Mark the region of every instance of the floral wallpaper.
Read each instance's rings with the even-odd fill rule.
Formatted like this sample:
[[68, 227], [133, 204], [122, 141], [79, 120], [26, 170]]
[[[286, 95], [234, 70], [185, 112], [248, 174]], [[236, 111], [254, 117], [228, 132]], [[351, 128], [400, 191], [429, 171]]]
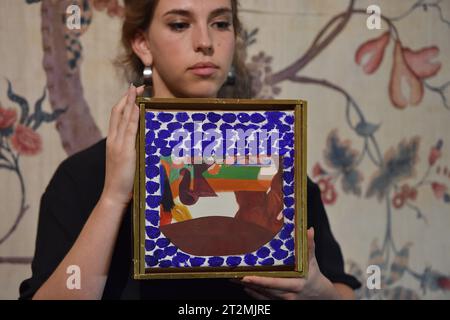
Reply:
[[[364, 284], [357, 294], [358, 299], [450, 299], [450, 240], [447, 231], [450, 221], [450, 144], [448, 140], [450, 115], [450, 0], [422, 0], [376, 1], [381, 10], [382, 29], [373, 31], [367, 28], [367, 8], [373, 3], [365, 0], [241, 0], [241, 15], [245, 28], [242, 35], [245, 48], [244, 56], [251, 79], [252, 96], [256, 98], [296, 98], [309, 100], [308, 138], [308, 174], [319, 186], [335, 237], [341, 245], [348, 271]], [[123, 2], [116, 0], [4, 0], [0, 5], [0, 36], [2, 64], [0, 76], [0, 198], [3, 205], [0, 211], [0, 298], [17, 299], [19, 282], [28, 277], [33, 253], [40, 197], [57, 166], [64, 158], [98, 141], [106, 132], [110, 108], [118, 98], [110, 93], [125, 91], [125, 80], [115, 73], [112, 62], [119, 49], [120, 24], [124, 14]], [[66, 8], [74, 3], [81, 8], [81, 30], [70, 30], [65, 26]], [[381, 273], [381, 289], [371, 289], [365, 284], [371, 275], [367, 268], [372, 265], [379, 266]]]
[[12, 225], [0, 239], [0, 246], [13, 234], [25, 213], [29, 208], [26, 197], [26, 186], [20, 163], [20, 156], [31, 157], [42, 152], [42, 139], [38, 132], [38, 128], [44, 123], [49, 123], [54, 121], [64, 110], [62, 109], [49, 113], [42, 110], [42, 104], [46, 97], [46, 90], [44, 89], [43, 95], [36, 101], [31, 111], [28, 101], [22, 96], [14, 92], [12, 88], [11, 82], [7, 79], [8, 87], [7, 91], [8, 103], [14, 107], [5, 107], [0, 103], [0, 169], [9, 171], [18, 177], [20, 185], [21, 198], [20, 201], [20, 208]]
[[[450, 212], [450, 195], [448, 191], [450, 172], [445, 164], [440, 161], [445, 146], [442, 137], [430, 145], [424, 145], [420, 136], [403, 137], [397, 143], [393, 138], [390, 146], [384, 150], [380, 145], [378, 135], [383, 128], [381, 124], [372, 122], [364, 113], [365, 106], [352, 96], [352, 91], [329, 81], [308, 76], [301, 71], [317, 56], [331, 44], [340, 33], [344, 33], [349, 20], [356, 15], [367, 15], [366, 10], [358, 8], [358, 1], [350, 1], [347, 9], [333, 16], [318, 33], [311, 46], [296, 61], [279, 71], [273, 72], [270, 64], [273, 58], [262, 52], [252, 57], [249, 67], [256, 79], [253, 86], [254, 95], [261, 98], [278, 97], [281, 91], [280, 85], [284, 80], [301, 84], [312, 84], [339, 92], [345, 99], [345, 121], [342, 125], [347, 126], [352, 133], [351, 138], [344, 139], [337, 128], [331, 129], [327, 136], [322, 156], [314, 162], [310, 175], [319, 185], [324, 203], [329, 207], [328, 212], [333, 213], [332, 206], [339, 201], [348, 201], [340, 198], [339, 193], [347, 194], [368, 199], [375, 198], [386, 212], [387, 220], [384, 230], [378, 230], [383, 236], [381, 247], [375, 238], [368, 249], [369, 257], [367, 265], [378, 265], [381, 270], [381, 290], [370, 290], [365, 286], [366, 278], [365, 265], [358, 264], [349, 257], [347, 261], [348, 271], [356, 276], [363, 284], [363, 288], [357, 292], [358, 298], [369, 299], [416, 299], [430, 291], [441, 291], [445, 297], [450, 289], [449, 269], [437, 270], [430, 265], [415, 271], [409, 264], [409, 256], [414, 253], [414, 239], [398, 246], [396, 242], [395, 227], [392, 223], [392, 215], [404, 207], [413, 212], [416, 219], [428, 224], [429, 215], [423, 211], [421, 202], [417, 199], [419, 194], [427, 189], [432, 190], [436, 200], [445, 205], [441, 209]], [[440, 52], [439, 43], [410, 49], [396, 26], [397, 21], [405, 20], [416, 11], [426, 12], [435, 8], [438, 14], [437, 19], [445, 26], [450, 27], [450, 22], [443, 12], [449, 12], [448, 2], [402, 1], [406, 9], [399, 17], [380, 16], [388, 29], [376, 37], [367, 39], [354, 52], [354, 62], [367, 77], [378, 71], [386, 55], [391, 55], [390, 72], [386, 76], [386, 92], [393, 107], [407, 112], [407, 107], [420, 106], [426, 94], [436, 95], [444, 118], [450, 109], [448, 98], [450, 83], [448, 75], [444, 83], [432, 84], [431, 80], [440, 72], [445, 61], [436, 60]], [[419, 292], [397, 283], [406, 272], [421, 285]], [[425, 158], [427, 166], [424, 172], [418, 172], [416, 163]], [[360, 170], [362, 161], [370, 162], [372, 168]], [[362, 140], [362, 148], [352, 146], [353, 140]], [[393, 41], [393, 49], [386, 48]]]

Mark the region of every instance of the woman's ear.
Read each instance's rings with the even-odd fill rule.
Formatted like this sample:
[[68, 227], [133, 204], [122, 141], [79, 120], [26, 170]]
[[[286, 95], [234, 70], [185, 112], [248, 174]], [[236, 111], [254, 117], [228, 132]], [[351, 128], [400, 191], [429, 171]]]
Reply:
[[131, 43], [132, 48], [134, 52], [140, 59], [145, 66], [149, 66], [153, 64], [153, 57], [149, 46], [149, 42], [147, 38], [143, 32], [139, 32], [134, 38]]

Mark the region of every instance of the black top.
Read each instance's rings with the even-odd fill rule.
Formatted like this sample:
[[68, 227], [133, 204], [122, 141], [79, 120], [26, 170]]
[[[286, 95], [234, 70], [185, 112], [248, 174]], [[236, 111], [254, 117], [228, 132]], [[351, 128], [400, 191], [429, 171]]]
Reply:
[[[89, 148], [74, 155], [63, 161], [54, 174], [41, 199], [35, 253], [32, 265], [32, 277], [22, 282], [20, 286], [20, 299], [29, 299], [54, 271], [73, 245], [99, 198], [103, 189], [105, 174], [105, 160], [106, 144], [104, 139]], [[115, 246], [107, 281], [102, 299], [133, 299], [137, 298], [158, 299], [249, 299], [241, 285], [233, 283], [226, 279], [160, 280], [147, 280], [139, 281], [132, 279], [132, 246], [131, 203], [124, 217]], [[330, 281], [343, 283], [355, 289], [361, 285], [353, 276], [347, 275], [344, 271], [342, 254], [339, 246], [332, 234], [324, 207], [322, 203], [318, 186], [308, 179], [307, 189], [308, 227], [313, 226], [315, 231], [316, 256], [321, 271]]]

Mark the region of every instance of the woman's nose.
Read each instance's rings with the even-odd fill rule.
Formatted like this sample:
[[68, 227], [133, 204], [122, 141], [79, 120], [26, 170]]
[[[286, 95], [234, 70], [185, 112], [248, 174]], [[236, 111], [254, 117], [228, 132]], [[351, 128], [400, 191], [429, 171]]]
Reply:
[[214, 53], [213, 42], [209, 30], [207, 26], [199, 26], [194, 32], [194, 50], [197, 52], [201, 52], [206, 55], [211, 55]]

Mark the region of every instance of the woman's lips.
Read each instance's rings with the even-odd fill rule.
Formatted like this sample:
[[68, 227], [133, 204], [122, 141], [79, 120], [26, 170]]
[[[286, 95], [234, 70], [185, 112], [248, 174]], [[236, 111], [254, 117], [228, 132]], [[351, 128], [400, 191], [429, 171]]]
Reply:
[[213, 74], [217, 71], [218, 68], [212, 67], [199, 67], [195, 68], [191, 68], [190, 70], [196, 75], [201, 76], [209, 76]]
[[202, 62], [198, 63], [189, 68], [189, 70], [193, 73], [198, 76], [209, 76], [215, 73], [219, 68], [218, 66], [212, 63], [208, 62]]

